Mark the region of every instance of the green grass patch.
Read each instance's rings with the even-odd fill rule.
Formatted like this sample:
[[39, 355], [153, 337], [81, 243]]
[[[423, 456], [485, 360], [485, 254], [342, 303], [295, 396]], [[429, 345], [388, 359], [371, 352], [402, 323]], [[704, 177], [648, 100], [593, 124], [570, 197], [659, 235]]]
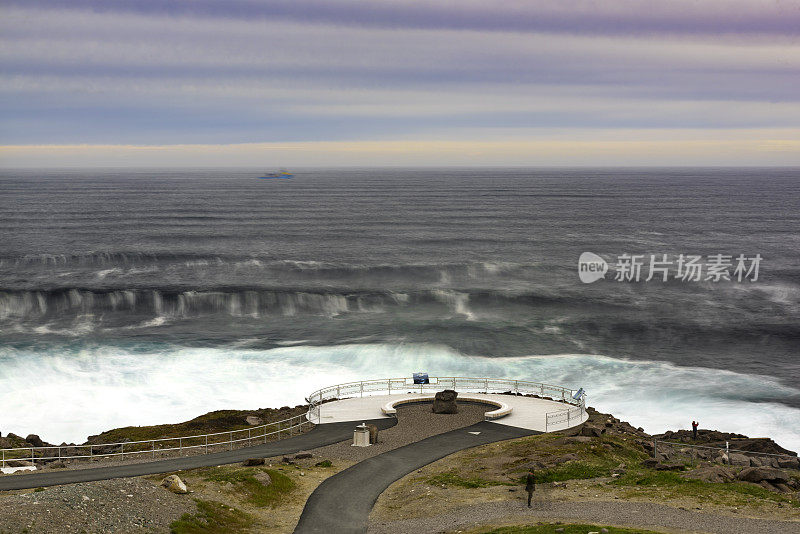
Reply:
[[[136, 441], [144, 441], [154, 439], [178, 437], [239, 430], [253, 427], [246, 422], [247, 416], [257, 416], [266, 424], [304, 413], [307, 408], [291, 408], [279, 410], [272, 409], [250, 410], [220, 410], [207, 413], [188, 421], [172, 424], [118, 428], [104, 432], [95, 436], [90, 436], [88, 443], [115, 443], [127, 440]], [[183, 443], [183, 445], [203, 445], [206, 441], [199, 439]], [[225, 437], [215, 436], [213, 442], [224, 441]], [[177, 443], [168, 442], [165, 446], [177, 446]], [[260, 429], [253, 432], [260, 435], [264, 430]], [[238, 440], [247, 435], [235, 435]], [[274, 429], [270, 426], [269, 431], [277, 430], [277, 425]], [[138, 450], [135, 446], [131, 446], [131, 450]]]
[[526, 525], [501, 527], [491, 530], [485, 530], [478, 531], [482, 534], [553, 534], [556, 529], [562, 529], [563, 534], [585, 534], [588, 532], [600, 532], [601, 528], [606, 528], [610, 534], [658, 534], [657, 532], [648, 530], [622, 528], [610, 526], [606, 526], [583, 524], [549, 524]]
[[[274, 507], [283, 501], [292, 493], [296, 486], [291, 478], [279, 471], [270, 469], [244, 468], [213, 468], [204, 470], [199, 473], [207, 482], [230, 483], [234, 485], [235, 490], [243, 495], [249, 503], [262, 507]], [[265, 485], [257, 476], [263, 472], [269, 475], [271, 482]]]
[[759, 486], [742, 482], [715, 483], [685, 478], [674, 472], [648, 470], [648, 468], [633, 472], [629, 472], [611, 483], [615, 485], [657, 490], [662, 495], [667, 492], [672, 496], [691, 497], [704, 500], [713, 500], [718, 503], [739, 504], [751, 503], [756, 499], [788, 504], [794, 507], [800, 507], [800, 502], [786, 495], [773, 492]]
[[476, 476], [464, 477], [453, 471], [440, 473], [427, 478], [426, 483], [433, 485], [442, 485], [455, 486], [467, 488], [477, 488], [503, 485], [510, 486], [514, 486], [511, 483], [493, 480], [484, 479]]
[[185, 514], [179, 519], [170, 524], [170, 534], [224, 534], [232, 532], [241, 532], [252, 526], [254, 522], [254, 518], [248, 514], [237, 509], [233, 509], [220, 503], [212, 501], [196, 500], [198, 512], [194, 514]]
[[316, 467], [321, 467], [325, 468], [332, 467], [332, 462], [329, 460], [324, 460], [315, 464]]
[[[556, 482], [579, 479], [587, 479], [601, 477], [610, 476], [612, 470], [617, 464], [613, 462], [595, 463], [588, 461], [571, 461], [553, 468], [544, 470], [535, 470], [534, 475], [537, 483]], [[525, 475], [519, 478], [521, 485], [525, 483]]]

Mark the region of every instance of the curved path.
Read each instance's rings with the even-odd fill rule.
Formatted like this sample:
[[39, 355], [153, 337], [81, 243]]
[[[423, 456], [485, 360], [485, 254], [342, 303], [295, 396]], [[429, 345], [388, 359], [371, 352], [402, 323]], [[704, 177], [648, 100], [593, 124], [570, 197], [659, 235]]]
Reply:
[[[72, 470], [50, 471], [40, 473], [7, 475], [0, 477], [0, 491], [26, 489], [40, 487], [146, 475], [236, 463], [248, 458], [278, 456], [316, 448], [352, 439], [354, 426], [352, 422], [344, 422], [319, 425], [307, 433], [261, 445], [208, 454], [138, 463]], [[377, 425], [381, 430], [396, 425], [396, 418], [383, 418], [365, 422]]]
[[378, 496], [391, 484], [411, 472], [457, 451], [493, 442], [542, 433], [484, 421], [471, 426], [436, 435], [367, 459], [325, 480], [311, 495], [308, 499], [294, 534], [323, 533], [349, 534], [366, 532], [368, 517]]

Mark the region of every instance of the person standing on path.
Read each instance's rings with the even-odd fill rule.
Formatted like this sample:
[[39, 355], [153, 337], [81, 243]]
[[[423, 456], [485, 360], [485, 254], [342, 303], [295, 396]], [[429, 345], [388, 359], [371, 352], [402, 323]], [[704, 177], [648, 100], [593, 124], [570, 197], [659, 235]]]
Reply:
[[693, 420], [692, 423], [692, 431], [693, 439], [696, 440], [697, 438], [698, 427], [699, 423], [698, 422]]
[[535, 490], [535, 478], [533, 468], [530, 468], [527, 474], [526, 479], [526, 486], [525, 488], [528, 495], [528, 507], [531, 508], [531, 502], [533, 493]]

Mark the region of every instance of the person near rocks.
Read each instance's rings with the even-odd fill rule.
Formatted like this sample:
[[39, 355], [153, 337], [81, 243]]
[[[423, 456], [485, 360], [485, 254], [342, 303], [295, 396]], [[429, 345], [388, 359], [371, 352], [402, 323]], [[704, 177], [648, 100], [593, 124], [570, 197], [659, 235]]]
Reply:
[[697, 438], [698, 428], [699, 424], [698, 422], [693, 420], [692, 423], [692, 431], [693, 439], [696, 440]]
[[530, 468], [527, 474], [526, 479], [526, 487], [525, 487], [528, 497], [527, 503], [529, 508], [531, 507], [532, 496], [535, 490], [535, 477], [534, 473], [533, 468]]

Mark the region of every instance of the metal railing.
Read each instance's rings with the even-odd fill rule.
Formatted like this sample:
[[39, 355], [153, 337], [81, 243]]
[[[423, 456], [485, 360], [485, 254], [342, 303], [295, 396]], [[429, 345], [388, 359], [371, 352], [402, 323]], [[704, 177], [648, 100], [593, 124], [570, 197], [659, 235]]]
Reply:
[[509, 393], [535, 395], [542, 398], [563, 402], [572, 405], [571, 409], [548, 412], [545, 419], [546, 429], [564, 423], [568, 425], [581, 421], [585, 412], [585, 399], [582, 395], [578, 401], [572, 397], [576, 390], [548, 384], [522, 380], [469, 377], [429, 377], [430, 384], [414, 384], [412, 378], [391, 378], [344, 383], [323, 388], [312, 393], [305, 400], [310, 405], [309, 420], [320, 421], [320, 407], [324, 402], [338, 399], [375, 394], [393, 394], [391, 393], [438, 391], [449, 388], [459, 391], [468, 391], [482, 393]]
[[127, 456], [150, 454], [155, 458], [157, 453], [198, 450], [203, 454], [207, 454], [210, 448], [227, 448], [232, 451], [234, 444], [246, 442], [248, 446], [262, 442], [267, 443], [271, 436], [280, 439], [281, 434], [286, 433], [290, 436], [302, 432], [304, 425], [313, 425], [305, 413], [290, 418], [244, 429], [196, 435], [152, 439], [148, 440], [93, 444], [9, 448], [1, 449], [0, 461], [4, 468], [9, 461], [27, 461], [35, 464], [36, 461], [51, 461], [119, 456], [123, 459]]
[[574, 407], [567, 410], [552, 412], [548, 412], [546, 415], [545, 430], [546, 432], [557, 426], [565, 428], [571, 428], [575, 424], [579, 424], [582, 420], [585, 413], [585, 401], [582, 397], [580, 405]]

